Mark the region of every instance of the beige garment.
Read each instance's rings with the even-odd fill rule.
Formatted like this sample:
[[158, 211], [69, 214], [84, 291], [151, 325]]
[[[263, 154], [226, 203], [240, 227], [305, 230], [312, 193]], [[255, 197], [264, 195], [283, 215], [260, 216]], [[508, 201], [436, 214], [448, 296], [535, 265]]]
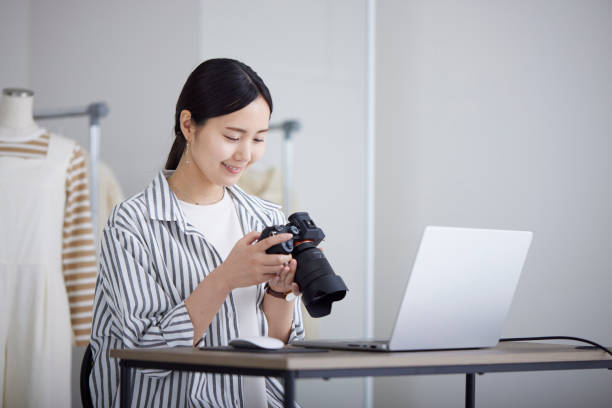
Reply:
[[271, 167], [262, 170], [260, 169], [253, 169], [252, 167], [247, 169], [241, 177], [238, 183], [238, 186], [248, 193], [259, 197], [265, 200], [278, 204], [282, 204], [283, 200], [282, 177], [278, 169]]
[[[125, 199], [122, 189], [118, 181], [110, 167], [102, 161], [98, 161], [98, 173], [97, 224], [96, 228], [97, 234], [96, 240], [99, 248], [103, 230], [114, 206]], [[86, 156], [88, 180], [91, 180], [90, 171], [90, 165], [89, 154]]]

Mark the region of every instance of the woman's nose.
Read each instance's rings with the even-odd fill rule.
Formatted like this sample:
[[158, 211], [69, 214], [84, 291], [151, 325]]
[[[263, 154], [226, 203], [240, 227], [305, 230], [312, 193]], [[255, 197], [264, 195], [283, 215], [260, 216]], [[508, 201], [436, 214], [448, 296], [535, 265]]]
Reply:
[[241, 161], [250, 161], [251, 157], [251, 147], [249, 142], [247, 141], [242, 141], [238, 146], [238, 147], [234, 155], [236, 160]]

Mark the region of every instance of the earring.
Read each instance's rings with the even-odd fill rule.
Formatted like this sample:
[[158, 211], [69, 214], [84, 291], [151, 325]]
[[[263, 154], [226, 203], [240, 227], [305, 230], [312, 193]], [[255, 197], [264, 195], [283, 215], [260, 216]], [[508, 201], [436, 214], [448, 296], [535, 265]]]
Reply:
[[186, 164], [188, 165], [190, 164], [189, 153], [189, 142], [187, 142], [186, 147], [185, 153], [186, 157]]

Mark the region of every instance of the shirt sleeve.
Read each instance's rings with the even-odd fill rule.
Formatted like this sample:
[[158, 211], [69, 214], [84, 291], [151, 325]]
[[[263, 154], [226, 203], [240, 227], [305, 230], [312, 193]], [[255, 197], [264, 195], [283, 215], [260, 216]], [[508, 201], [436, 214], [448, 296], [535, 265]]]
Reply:
[[167, 292], [161, 284], [162, 279], [154, 267], [149, 253], [132, 233], [115, 227], [106, 227], [103, 234], [101, 246], [100, 275], [102, 288], [111, 312], [117, 323], [124, 346], [124, 348], [193, 346], [194, 328], [183, 300], [177, 301], [177, 295]]
[[89, 184], [83, 150], [76, 145], [68, 167], [66, 181], [66, 202], [64, 216], [62, 254], [62, 269], [69, 303], [71, 323], [75, 341], [77, 346], [86, 346], [90, 339], [94, 293], [97, 274], [96, 255], [92, 225], [92, 218], [89, 194]]

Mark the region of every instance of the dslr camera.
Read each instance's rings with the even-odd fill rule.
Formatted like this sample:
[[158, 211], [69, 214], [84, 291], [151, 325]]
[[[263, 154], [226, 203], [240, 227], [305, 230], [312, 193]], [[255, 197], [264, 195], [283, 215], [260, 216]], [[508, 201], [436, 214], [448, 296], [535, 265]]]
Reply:
[[291, 254], [297, 260], [297, 267], [294, 280], [299, 286], [302, 293], [302, 299], [309, 314], [313, 317], [321, 317], [330, 314], [332, 302], [340, 300], [344, 298], [348, 289], [343, 281], [334, 271], [322, 252], [317, 246], [325, 237], [324, 232], [316, 226], [314, 222], [309, 216], [307, 212], [298, 212], [289, 216], [287, 224], [267, 227], [262, 231], [259, 240], [282, 233], [291, 233], [293, 238], [269, 248], [266, 252], [270, 254]]

